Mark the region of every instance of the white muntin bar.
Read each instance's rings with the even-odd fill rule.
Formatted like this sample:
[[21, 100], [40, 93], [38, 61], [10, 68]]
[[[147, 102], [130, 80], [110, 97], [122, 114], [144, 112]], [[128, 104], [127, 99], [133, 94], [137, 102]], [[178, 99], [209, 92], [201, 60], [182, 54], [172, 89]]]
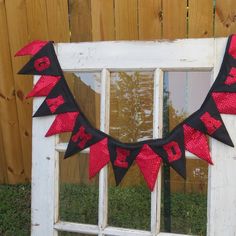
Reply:
[[[162, 124], [163, 116], [162, 118], [163, 110], [163, 71], [157, 68], [154, 72], [154, 89], [153, 110], [153, 138], [161, 138], [162, 136]], [[161, 195], [161, 167], [156, 181], [156, 183], [153, 191], [151, 194], [151, 229], [152, 235], [156, 235], [160, 230], [160, 217]]]
[[[103, 230], [106, 226], [107, 225], [108, 203], [108, 167], [106, 166], [100, 171], [99, 176], [99, 202], [98, 225], [100, 230], [99, 232], [99, 236], [103, 236]], [[101, 73], [101, 98], [100, 119], [100, 130], [107, 133], [109, 132], [109, 121], [110, 99], [110, 74], [108, 70], [104, 69], [103, 69]]]

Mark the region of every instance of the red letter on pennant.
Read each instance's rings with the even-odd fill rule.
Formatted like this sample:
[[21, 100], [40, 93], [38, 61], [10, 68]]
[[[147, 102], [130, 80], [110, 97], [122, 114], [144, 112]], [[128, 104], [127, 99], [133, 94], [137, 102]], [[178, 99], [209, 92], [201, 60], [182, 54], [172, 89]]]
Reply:
[[174, 141], [171, 141], [171, 142], [163, 146], [163, 147], [166, 152], [168, 156], [168, 161], [171, 162], [175, 161], [181, 158], [182, 154], [182, 152], [181, 151], [178, 143]]
[[88, 141], [92, 138], [92, 135], [87, 133], [85, 133], [85, 128], [82, 126], [81, 126], [76, 134], [72, 136], [72, 140], [75, 144], [76, 143], [79, 141], [79, 143], [77, 144], [79, 147], [79, 148], [83, 149]]
[[65, 103], [64, 99], [62, 95], [58, 95], [60, 96], [54, 98], [50, 98], [46, 99], [46, 102], [49, 108], [52, 113], [55, 113], [58, 107]]
[[225, 84], [230, 85], [235, 84], [236, 82], [236, 68], [234, 67], [232, 67], [226, 79]]
[[51, 65], [49, 58], [45, 56], [40, 58], [39, 58], [35, 60], [34, 65], [35, 69], [40, 72], [50, 67], [50, 63]]
[[206, 128], [208, 133], [211, 134], [213, 134], [216, 130], [222, 126], [222, 122], [214, 118], [207, 112], [205, 112], [200, 118], [201, 120], [204, 124]]
[[116, 151], [117, 153], [117, 157], [114, 163], [115, 166], [122, 168], [128, 168], [128, 162], [126, 160], [129, 155], [130, 155], [130, 151], [128, 150], [117, 147]]

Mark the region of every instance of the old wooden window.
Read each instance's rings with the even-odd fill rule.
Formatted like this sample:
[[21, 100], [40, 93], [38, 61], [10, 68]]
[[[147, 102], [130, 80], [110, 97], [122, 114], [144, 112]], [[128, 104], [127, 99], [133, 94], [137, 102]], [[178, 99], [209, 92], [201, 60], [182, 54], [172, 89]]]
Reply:
[[[62, 69], [67, 73], [76, 73], [86, 84], [92, 77], [94, 89], [99, 90], [98, 95], [95, 99], [99, 104], [100, 110], [94, 111], [101, 122], [94, 121], [94, 125], [106, 132], [118, 136], [125, 141], [132, 141], [151, 136], [155, 138], [162, 136], [163, 118], [163, 82], [164, 74], [173, 71], [189, 72], [194, 71], [208, 71], [211, 75], [211, 84], [218, 72], [226, 45], [226, 39], [187, 39], [174, 41], [152, 42], [108, 42], [65, 44], [56, 44], [55, 46]], [[97, 224], [64, 221], [59, 216], [59, 163], [63, 164], [63, 160], [59, 160], [59, 154], [66, 150], [66, 144], [58, 136], [46, 138], [44, 136], [54, 117], [42, 118], [34, 118], [33, 125], [33, 155], [32, 178], [32, 236], [38, 235], [57, 236], [61, 232], [70, 232], [93, 235], [142, 236], [165, 235], [170, 236], [175, 234], [160, 232], [161, 196], [161, 174], [159, 174], [158, 181], [154, 190], [150, 195], [151, 200], [149, 230], [129, 229], [110, 225], [108, 215], [108, 203], [109, 199], [108, 188], [108, 166], [102, 169], [98, 178]], [[233, 204], [235, 205], [234, 194], [230, 195], [235, 177], [233, 166], [235, 151], [212, 139], [211, 144], [211, 152], [215, 166], [209, 167], [208, 178], [208, 190], [207, 235], [233, 235], [234, 229], [233, 214], [230, 210]], [[117, 97], [122, 95], [122, 91], [117, 95], [115, 90], [118, 85], [121, 90], [123, 85], [119, 83], [123, 76], [127, 79], [138, 78], [140, 88], [144, 86], [151, 91], [150, 102], [146, 110], [147, 126], [143, 129], [132, 130], [132, 135], [126, 137], [122, 130], [117, 131], [115, 117], [110, 112], [117, 112], [112, 107], [116, 101]], [[236, 124], [231, 116], [223, 116], [227, 126]], [[39, 107], [42, 99], [34, 98], [34, 112]], [[236, 141], [236, 135], [229, 129], [231, 138]], [[224, 200], [227, 192], [227, 201]], [[35, 81], [39, 78], [35, 75]]]

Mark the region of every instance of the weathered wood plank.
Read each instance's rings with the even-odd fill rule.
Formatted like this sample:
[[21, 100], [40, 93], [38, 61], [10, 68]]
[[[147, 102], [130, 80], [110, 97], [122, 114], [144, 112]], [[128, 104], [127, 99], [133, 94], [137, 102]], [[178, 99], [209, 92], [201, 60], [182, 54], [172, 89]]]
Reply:
[[91, 41], [92, 39], [92, 29], [91, 10], [90, 12], [91, 6], [91, 0], [70, 0], [69, 3], [70, 24], [71, 34], [71, 41], [73, 42], [77, 42], [82, 41], [80, 42], [87, 41]]
[[215, 36], [217, 37], [228, 36], [228, 35], [236, 32], [236, 15], [235, 0], [218, 0], [216, 1], [215, 18]]
[[143, 0], [139, 0], [138, 3], [138, 12], [139, 32], [139, 39], [142, 40], [148, 40], [157, 39], [161, 38], [162, 25], [162, 17], [161, 0], [148, 0], [150, 1]]
[[162, 2], [163, 6], [163, 38], [167, 39], [186, 38], [187, 36], [187, 0], [165, 0]]
[[138, 25], [137, 8], [138, 10], [137, 0], [128, 0], [130, 1], [124, 0], [115, 0], [115, 25], [116, 39], [119, 40], [131, 40], [138, 39]]
[[[97, 235], [99, 231], [99, 227], [94, 225], [84, 224], [73, 223], [69, 222], [60, 221], [55, 225], [55, 229], [57, 229], [60, 231], [74, 232], [83, 233], [88, 233], [93, 235]], [[142, 230], [127, 229], [115, 227], [106, 227], [103, 233], [106, 235], [115, 236], [152, 236], [153, 234], [151, 232]], [[181, 234], [163, 233], [159, 233], [158, 236], [188, 236], [186, 235]]]
[[[21, 143], [21, 147], [23, 155], [23, 163], [21, 159], [18, 160], [18, 164], [14, 163], [16, 161], [14, 155], [12, 158], [13, 165], [20, 165], [20, 169], [25, 172], [25, 176], [29, 181], [31, 174], [31, 129], [32, 117], [31, 119], [32, 112], [31, 105], [31, 101], [25, 100], [24, 97], [27, 92], [31, 90], [32, 86], [32, 80], [27, 76], [20, 76], [16, 74], [22, 66], [26, 63], [28, 59], [23, 57], [19, 58], [14, 58], [14, 54], [23, 46], [28, 42], [27, 15], [26, 6], [24, 0], [16, 0], [13, 5], [11, 1], [5, 1], [9, 37], [10, 49], [11, 57], [8, 59], [12, 61], [12, 72], [10, 68], [8, 73], [13, 73], [14, 80], [14, 84], [15, 88], [10, 87], [10, 94], [7, 95], [13, 94], [13, 91], [15, 91], [16, 97], [18, 118], [19, 122], [20, 137], [17, 142]], [[15, 134], [11, 132], [11, 137]], [[11, 138], [6, 141], [10, 142]], [[23, 181], [22, 178], [19, 182]], [[14, 153], [18, 151], [15, 150]]]
[[[173, 68], [180, 69], [187, 68], [191, 69], [192, 66], [200, 70], [204, 68], [208, 70], [213, 67], [214, 39], [192, 39], [188, 40], [178, 40], [174, 42], [116, 42], [114, 48], [114, 42], [103, 42], [75, 44], [58, 44], [58, 58], [63, 69], [68, 71], [85, 70], [99, 70], [102, 68], [120, 70], [124, 69], [129, 70], [135, 69], [137, 70], [161, 68], [167, 70]], [[165, 59], [169, 61], [169, 64], [165, 63]], [[189, 53], [190, 49], [192, 53]], [[195, 46], [193, 47], [193, 42]]]
[[114, 1], [112, 0], [94, 0], [92, 1], [91, 2], [91, 7], [92, 27], [92, 37], [93, 41], [108, 40], [113, 40], [115, 39], [115, 35], [114, 14]]
[[199, 37], [212, 37], [213, 35], [213, 1], [211, 0], [189, 0], [189, 4], [188, 31], [188, 37], [198, 38]]
[[[32, 161], [32, 183], [31, 206], [31, 235], [34, 236], [45, 235], [52, 236], [56, 236], [58, 235], [56, 230], [54, 230], [54, 223], [58, 221], [58, 181], [59, 172], [58, 174], [59, 166], [59, 153], [55, 150], [55, 146], [58, 140], [56, 136], [46, 137], [44, 136], [53, 120], [53, 116], [50, 116], [42, 118], [35, 118], [33, 121], [33, 138]], [[34, 103], [33, 110], [34, 112], [38, 109], [42, 102], [44, 98], [34, 98]], [[35, 82], [39, 77], [35, 75]]]
[[[162, 137], [163, 129], [163, 78], [164, 74], [162, 70], [158, 69], [156, 69], [154, 75], [154, 82], [153, 109], [153, 138], [160, 138]], [[160, 168], [154, 189], [151, 194], [151, 232], [155, 235], [160, 232], [161, 220], [161, 178], [162, 172], [161, 168]]]
[[[104, 166], [101, 170], [99, 174], [99, 207], [98, 220], [99, 230], [100, 228], [99, 236], [103, 236], [103, 229], [107, 226], [108, 214], [108, 166]], [[109, 133], [110, 111], [110, 73], [107, 69], [103, 69], [101, 73], [101, 97], [100, 118], [100, 130], [104, 132]]]
[[[236, 147], [232, 148], [219, 142], [215, 139], [211, 139], [211, 152], [214, 165], [209, 166], [208, 199], [208, 210], [207, 235], [211, 236], [232, 235], [236, 235], [236, 223], [235, 219], [236, 209], [236, 190], [235, 185], [236, 171], [235, 173], [236, 165]], [[215, 58], [215, 64], [213, 74], [213, 78], [215, 79], [220, 69], [221, 64], [224, 54], [227, 38], [223, 39], [216, 39]], [[236, 144], [236, 135], [235, 130], [231, 128], [236, 126], [236, 121], [235, 116], [231, 115], [222, 115], [225, 124], [231, 138], [234, 144]]]

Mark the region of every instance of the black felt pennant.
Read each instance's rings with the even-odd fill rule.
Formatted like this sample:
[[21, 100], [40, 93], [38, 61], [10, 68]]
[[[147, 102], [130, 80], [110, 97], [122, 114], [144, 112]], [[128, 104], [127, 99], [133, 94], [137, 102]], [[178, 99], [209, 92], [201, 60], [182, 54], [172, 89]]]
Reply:
[[222, 64], [221, 71], [217, 77], [212, 87], [212, 91], [215, 92], [236, 92], [236, 60], [228, 56], [228, 57], [225, 58], [223, 63]]
[[110, 160], [112, 164], [114, 174], [116, 182], [116, 185], [120, 185], [119, 184], [122, 180], [127, 172], [131, 166], [136, 157], [140, 151], [141, 149], [141, 147], [133, 148], [125, 148], [121, 146], [117, 143], [113, 142], [114, 141], [109, 140], [108, 145], [108, 147], [110, 155]]
[[52, 42], [49, 42], [38, 52], [33, 56], [30, 60], [18, 73], [21, 74], [40, 75], [50, 75], [59, 76], [63, 75], [61, 68], [56, 55], [55, 52]]
[[74, 128], [71, 135], [67, 149], [65, 153], [64, 157], [67, 158], [78, 152], [79, 152], [92, 145], [100, 141], [106, 137], [106, 135], [94, 129], [83, 116], [82, 114], [79, 114], [76, 120]]
[[216, 139], [221, 142], [233, 147], [234, 145], [230, 137], [222, 119], [220, 114], [212, 97], [209, 97], [204, 103], [200, 109], [188, 118], [185, 122], [185, 123], [198, 130]]
[[157, 139], [157, 142], [153, 144], [149, 145], [153, 150], [155, 152], [162, 157], [163, 161], [169, 165], [179, 174], [184, 178], [186, 178], [186, 162], [185, 153], [184, 138], [184, 134], [182, 125], [181, 125], [177, 127], [176, 127], [168, 137], [160, 142]]
[[68, 87], [68, 86], [64, 78], [61, 78], [55, 86], [51, 91], [34, 115], [34, 117], [37, 117], [50, 115], [63, 113], [68, 112], [74, 112], [78, 111], [78, 107], [76, 102]]
[[234, 44], [231, 44], [235, 42], [235, 39], [233, 41], [232, 39], [236, 37], [234, 36], [231, 35], [228, 39], [228, 40], [224, 56], [222, 64], [219, 72], [211, 89], [211, 92], [236, 92], [236, 58], [229, 54], [232, 50], [232, 47], [236, 47], [235, 46]]

